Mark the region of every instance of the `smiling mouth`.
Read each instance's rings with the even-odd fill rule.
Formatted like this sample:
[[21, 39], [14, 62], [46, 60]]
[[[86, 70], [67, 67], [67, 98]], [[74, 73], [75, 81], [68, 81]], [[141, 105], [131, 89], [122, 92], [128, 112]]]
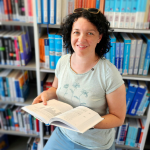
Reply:
[[80, 48], [86, 48], [88, 46], [84, 46], [76, 45]]

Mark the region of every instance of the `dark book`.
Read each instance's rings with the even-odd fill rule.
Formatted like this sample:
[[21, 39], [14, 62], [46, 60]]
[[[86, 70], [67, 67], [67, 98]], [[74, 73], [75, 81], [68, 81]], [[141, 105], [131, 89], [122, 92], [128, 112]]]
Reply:
[[12, 12], [12, 18], [15, 22], [16, 20], [16, 11], [15, 4], [15, 0], [11, 0], [11, 4]]

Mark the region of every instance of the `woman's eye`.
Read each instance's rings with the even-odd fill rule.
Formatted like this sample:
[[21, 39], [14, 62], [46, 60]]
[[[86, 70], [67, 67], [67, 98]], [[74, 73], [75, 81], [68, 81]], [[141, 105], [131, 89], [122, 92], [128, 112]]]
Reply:
[[92, 35], [94, 34], [89, 32], [88, 35]]
[[74, 32], [74, 34], [79, 34], [79, 32]]

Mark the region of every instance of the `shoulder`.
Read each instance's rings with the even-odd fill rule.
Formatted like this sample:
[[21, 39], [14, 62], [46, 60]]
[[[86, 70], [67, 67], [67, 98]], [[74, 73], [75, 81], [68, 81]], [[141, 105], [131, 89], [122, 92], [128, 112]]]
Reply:
[[63, 66], [68, 63], [69, 63], [71, 54], [67, 54], [62, 56], [61, 57], [58, 62], [57, 66]]
[[115, 72], [120, 74], [118, 70], [115, 65], [113, 65], [110, 61], [103, 57], [100, 61], [99, 65], [100, 63], [100, 68], [104, 70], [106, 74], [111, 72], [111, 73]]

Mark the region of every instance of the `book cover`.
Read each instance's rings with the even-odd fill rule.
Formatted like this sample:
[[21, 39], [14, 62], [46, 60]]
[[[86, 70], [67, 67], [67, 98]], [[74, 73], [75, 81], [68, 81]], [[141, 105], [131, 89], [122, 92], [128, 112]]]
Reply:
[[142, 34], [142, 37], [145, 41], [146, 39], [147, 44], [147, 48], [145, 58], [143, 71], [143, 75], [147, 75], [148, 73], [150, 62], [150, 36], [146, 34]]
[[124, 48], [123, 63], [123, 75], [127, 75], [129, 70], [129, 62], [130, 54], [131, 40], [126, 33], [121, 33], [122, 39], [123, 37], [124, 44]]
[[129, 33], [127, 34], [131, 40], [131, 45], [130, 52], [130, 56], [129, 69], [129, 74], [133, 74], [134, 70], [135, 58], [135, 56], [137, 52], [136, 50], [137, 46], [137, 42], [136, 38], [131, 34]]
[[141, 52], [140, 58], [139, 65], [138, 75], [142, 75], [143, 71], [145, 58], [147, 46], [147, 44], [143, 39], [143, 42]]
[[126, 113], [127, 113], [129, 109], [133, 99], [137, 90], [138, 86], [137, 82], [134, 80], [127, 80], [128, 84], [128, 90], [126, 96]]
[[135, 34], [134, 35], [135, 39], [136, 37], [137, 43], [135, 57], [134, 69], [133, 73], [134, 75], [138, 74], [139, 64], [140, 58], [142, 47], [143, 41], [140, 37], [139, 35]]
[[138, 87], [136, 91], [135, 95], [133, 99], [130, 107], [127, 113], [127, 114], [132, 115], [134, 115], [135, 116], [139, 106], [146, 91], [147, 87], [146, 88], [146, 83], [143, 81], [137, 81], [138, 83]]
[[49, 10], [49, 23], [53, 25], [56, 24], [56, 0], [50, 0], [49, 3], [49, 8], [48, 6]]

